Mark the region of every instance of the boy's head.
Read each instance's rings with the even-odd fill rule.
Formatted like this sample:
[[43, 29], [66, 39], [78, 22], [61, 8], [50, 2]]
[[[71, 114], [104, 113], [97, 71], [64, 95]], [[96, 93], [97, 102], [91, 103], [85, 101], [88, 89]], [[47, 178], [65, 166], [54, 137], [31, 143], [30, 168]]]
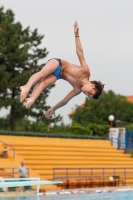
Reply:
[[94, 99], [98, 99], [99, 97], [102, 93], [104, 87], [104, 83], [103, 85], [100, 81], [91, 81], [87, 84], [86, 84], [82, 87], [82, 91], [83, 91], [85, 95], [90, 96], [94, 97], [92, 98]]
[[104, 86], [104, 84], [103, 84], [99, 81], [91, 81], [91, 84], [92, 82], [95, 86], [94, 90], [97, 92], [93, 95], [93, 99], [98, 99], [101, 94], [102, 94]]

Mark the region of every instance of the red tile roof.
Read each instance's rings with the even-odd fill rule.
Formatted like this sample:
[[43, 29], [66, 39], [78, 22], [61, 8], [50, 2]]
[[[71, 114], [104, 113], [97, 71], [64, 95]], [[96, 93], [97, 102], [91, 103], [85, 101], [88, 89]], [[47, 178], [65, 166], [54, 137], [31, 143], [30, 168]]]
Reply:
[[127, 101], [128, 101], [133, 103], [133, 95], [131, 96], [126, 96]]

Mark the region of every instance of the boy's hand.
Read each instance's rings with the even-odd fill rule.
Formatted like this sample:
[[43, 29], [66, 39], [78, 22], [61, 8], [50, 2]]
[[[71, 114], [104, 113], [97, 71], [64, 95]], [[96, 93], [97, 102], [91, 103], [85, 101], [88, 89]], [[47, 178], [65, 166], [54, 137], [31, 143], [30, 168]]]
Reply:
[[50, 118], [53, 114], [55, 118], [55, 111], [51, 108], [45, 113], [45, 117], [48, 118]]
[[74, 34], [77, 35], [79, 34], [79, 27], [77, 22], [76, 20], [73, 26], [74, 26]]

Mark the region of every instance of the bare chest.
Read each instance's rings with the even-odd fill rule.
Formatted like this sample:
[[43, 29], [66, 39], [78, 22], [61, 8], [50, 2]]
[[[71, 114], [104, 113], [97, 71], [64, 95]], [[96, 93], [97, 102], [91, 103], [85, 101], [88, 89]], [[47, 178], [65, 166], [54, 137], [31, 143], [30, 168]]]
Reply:
[[89, 75], [89, 71], [86, 71], [82, 69], [84, 68], [74, 65], [71, 66], [68, 66], [62, 70], [62, 75], [61, 73], [62, 79], [63, 79], [69, 82], [73, 87], [77, 87], [80, 88], [81, 82], [85, 77], [88, 77], [89, 80], [90, 73]]

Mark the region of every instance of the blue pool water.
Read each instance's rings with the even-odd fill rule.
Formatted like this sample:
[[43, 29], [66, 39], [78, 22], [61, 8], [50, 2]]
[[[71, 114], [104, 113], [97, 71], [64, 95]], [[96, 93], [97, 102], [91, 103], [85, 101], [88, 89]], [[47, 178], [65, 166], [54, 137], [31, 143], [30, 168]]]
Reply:
[[5, 197], [7, 198], [3, 197], [0, 197], [0, 200], [133, 200], [133, 192], [115, 192], [111, 193], [99, 193], [83, 194], [75, 194], [59, 195], [48, 196], [34, 197]]

